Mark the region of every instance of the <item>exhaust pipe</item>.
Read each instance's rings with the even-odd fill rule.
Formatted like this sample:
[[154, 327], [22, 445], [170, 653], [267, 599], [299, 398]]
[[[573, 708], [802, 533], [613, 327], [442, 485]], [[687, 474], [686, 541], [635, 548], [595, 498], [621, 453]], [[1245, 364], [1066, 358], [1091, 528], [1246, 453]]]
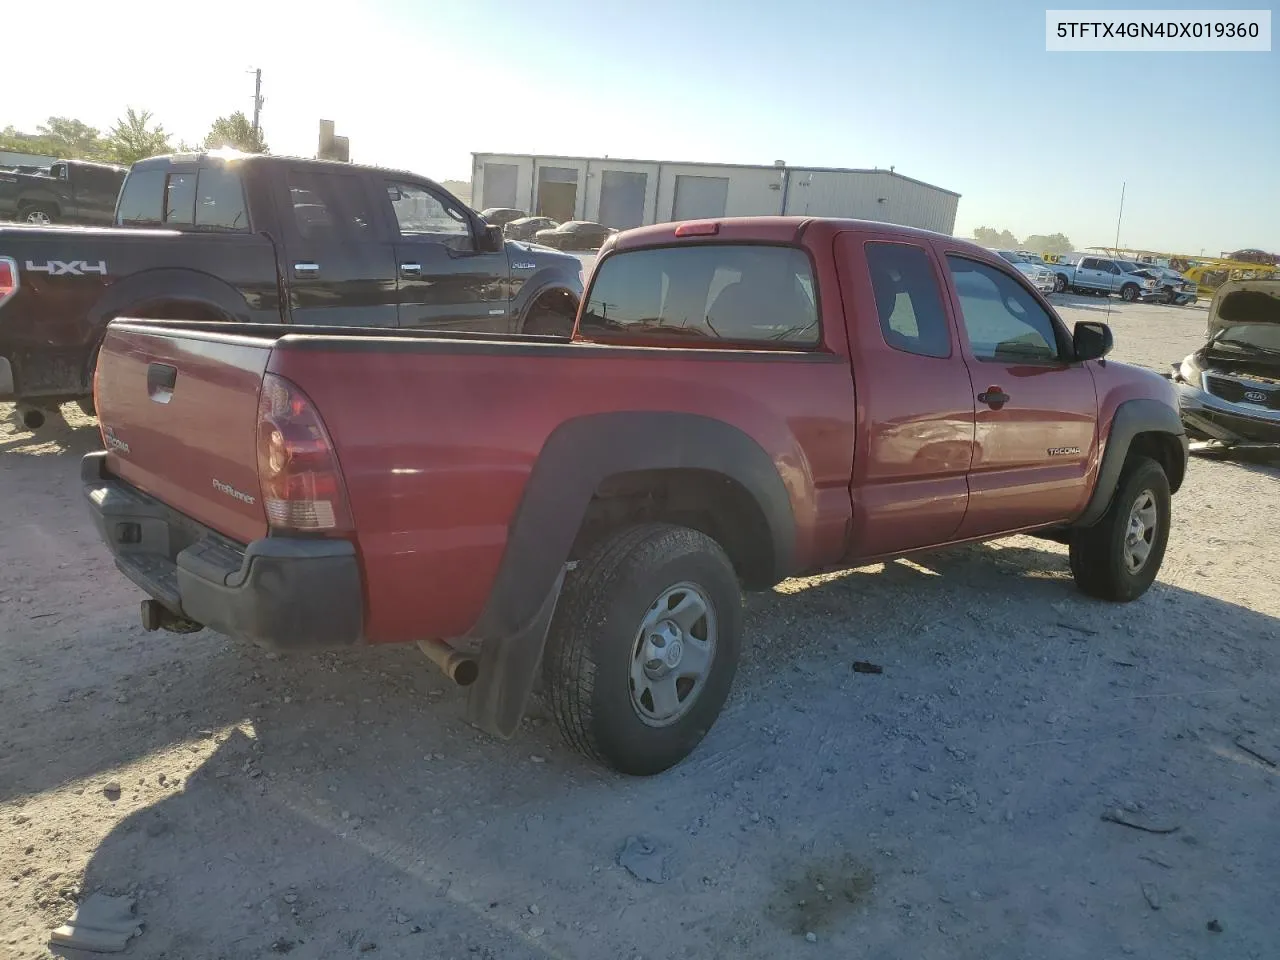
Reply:
[[17, 405], [16, 412], [18, 417], [23, 426], [30, 430], [38, 430], [46, 423], [46, 415], [44, 411], [36, 407], [24, 404]]
[[435, 640], [421, 640], [416, 643], [420, 650], [447, 676], [459, 686], [469, 686], [478, 678], [479, 668], [478, 663], [472, 656], [459, 652], [443, 641]]
[[162, 604], [152, 598], [141, 601], [140, 608], [141, 622], [144, 629], [149, 632], [161, 630], [172, 633], [183, 634], [194, 633], [204, 629], [203, 625], [184, 617], [175, 614]]

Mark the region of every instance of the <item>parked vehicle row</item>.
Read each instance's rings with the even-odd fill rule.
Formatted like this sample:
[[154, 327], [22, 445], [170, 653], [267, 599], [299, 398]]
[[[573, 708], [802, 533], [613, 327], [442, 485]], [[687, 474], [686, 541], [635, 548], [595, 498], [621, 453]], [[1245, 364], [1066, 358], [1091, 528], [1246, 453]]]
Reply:
[[1057, 290], [1108, 295], [1117, 294], [1127, 302], [1155, 299], [1159, 296], [1158, 285], [1154, 277], [1141, 272], [1135, 263], [1103, 257], [1085, 256], [1076, 263], [1061, 261], [1053, 265]]
[[545, 230], [553, 230], [561, 226], [558, 222], [546, 217], [522, 217], [506, 223], [503, 227], [504, 236], [508, 239], [517, 240], [533, 240], [538, 232]]
[[88, 409], [94, 363], [106, 323], [115, 316], [222, 321], [568, 335], [582, 291], [582, 267], [579, 259], [505, 238], [436, 183], [411, 174], [345, 164], [264, 156], [208, 154], [152, 158], [134, 164], [121, 189], [114, 228], [75, 231], [33, 226], [0, 227], [0, 400], [18, 400], [24, 423], [38, 427], [49, 408], [76, 398]]
[[1170, 494], [1182, 484], [1188, 447], [1169, 380], [1107, 359], [1113, 340], [1105, 323], [1080, 322], [1070, 331], [1016, 269], [990, 252], [946, 235], [855, 221], [770, 217], [648, 226], [610, 237], [601, 250], [571, 338], [556, 341], [466, 333], [116, 319], [109, 325], [94, 383], [105, 449], [83, 459], [85, 501], [120, 570], [144, 591], [143, 626], [189, 633], [202, 628], [295, 650], [414, 641], [458, 683], [471, 683], [467, 717], [503, 737], [516, 732], [538, 672], [564, 738], [583, 754], [630, 774], [655, 774], [686, 757], [714, 723], [730, 691], [743, 640], [742, 589], [761, 590], [805, 571], [871, 562], [955, 543], [1029, 532], [1070, 544], [1070, 567], [1081, 591], [1111, 601], [1130, 601], [1146, 592], [1160, 568], [1171, 523]]
[[565, 250], [596, 250], [617, 230], [593, 221], [577, 220], [561, 223], [545, 216], [531, 216], [524, 211], [512, 208], [487, 208], [479, 214], [489, 223], [503, 228], [504, 234], [508, 239], [532, 240], [542, 245]]
[[118, 194], [127, 169], [115, 165], [74, 160], [61, 160], [54, 163], [47, 173], [12, 172], [0, 171], [0, 219], [39, 225], [59, 223], [89, 225], [109, 225], [112, 221]]
[[996, 252], [1027, 277], [1040, 292], [1046, 295], [1057, 291], [1056, 277], [1043, 260], [1031, 253], [1016, 251], [1001, 250]]

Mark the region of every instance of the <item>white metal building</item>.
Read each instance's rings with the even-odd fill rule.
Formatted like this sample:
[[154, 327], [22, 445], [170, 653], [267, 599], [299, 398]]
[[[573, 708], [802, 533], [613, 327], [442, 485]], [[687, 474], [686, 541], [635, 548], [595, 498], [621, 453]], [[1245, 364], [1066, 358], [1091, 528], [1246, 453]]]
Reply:
[[762, 166], [574, 157], [473, 153], [472, 206], [477, 210], [496, 207], [516, 208], [557, 220], [591, 220], [622, 229], [640, 225], [677, 220], [778, 214], [847, 217], [914, 226], [949, 234], [953, 232], [960, 194], [886, 170], [791, 167], [780, 161], [772, 166]]

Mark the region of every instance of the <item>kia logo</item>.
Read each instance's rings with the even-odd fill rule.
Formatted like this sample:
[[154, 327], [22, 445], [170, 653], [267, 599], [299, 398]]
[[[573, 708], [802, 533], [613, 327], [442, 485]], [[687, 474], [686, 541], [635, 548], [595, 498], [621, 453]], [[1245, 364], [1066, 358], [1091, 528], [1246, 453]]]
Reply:
[[1267, 394], [1259, 391], [1248, 391], [1244, 393], [1244, 399], [1251, 402], [1261, 403], [1267, 401]]

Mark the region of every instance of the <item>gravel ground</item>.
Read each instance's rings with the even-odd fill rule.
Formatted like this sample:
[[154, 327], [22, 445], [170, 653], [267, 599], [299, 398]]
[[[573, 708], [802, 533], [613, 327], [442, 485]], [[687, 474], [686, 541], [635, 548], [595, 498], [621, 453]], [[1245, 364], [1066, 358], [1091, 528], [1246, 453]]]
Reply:
[[[1023, 537], [784, 584], [749, 601], [747, 651], [727, 712], [692, 759], [662, 777], [632, 781], [595, 769], [564, 748], [542, 712], [511, 742], [497, 742], [463, 725], [461, 699], [414, 649], [284, 658], [204, 633], [186, 637], [144, 634], [137, 623], [138, 593], [110, 565], [78, 498], [77, 458], [97, 445], [95, 426], [68, 406], [69, 426], [33, 436], [16, 430], [0, 405], [0, 866], [0, 957], [46, 957], [48, 933], [91, 891], [134, 895], [145, 928], [128, 955], [151, 958], [355, 957], [508, 958], [862, 957], [867, 958], [1275, 958], [1280, 884], [1280, 595], [1274, 558], [1280, 546], [1280, 467], [1264, 462], [1192, 461], [1160, 580], [1141, 601], [1121, 607], [1088, 600], [1072, 589], [1063, 547]], [[1205, 310], [1110, 303], [1118, 357], [1163, 369], [1199, 341]], [[653, 839], [665, 883], [641, 882], [617, 864], [619, 851], [633, 834]], [[1069, 322], [1106, 312], [1103, 300], [1063, 298]], [[883, 665], [880, 676], [852, 672], [854, 659]], [[1102, 818], [1116, 817], [1169, 833], [1151, 833]]]

